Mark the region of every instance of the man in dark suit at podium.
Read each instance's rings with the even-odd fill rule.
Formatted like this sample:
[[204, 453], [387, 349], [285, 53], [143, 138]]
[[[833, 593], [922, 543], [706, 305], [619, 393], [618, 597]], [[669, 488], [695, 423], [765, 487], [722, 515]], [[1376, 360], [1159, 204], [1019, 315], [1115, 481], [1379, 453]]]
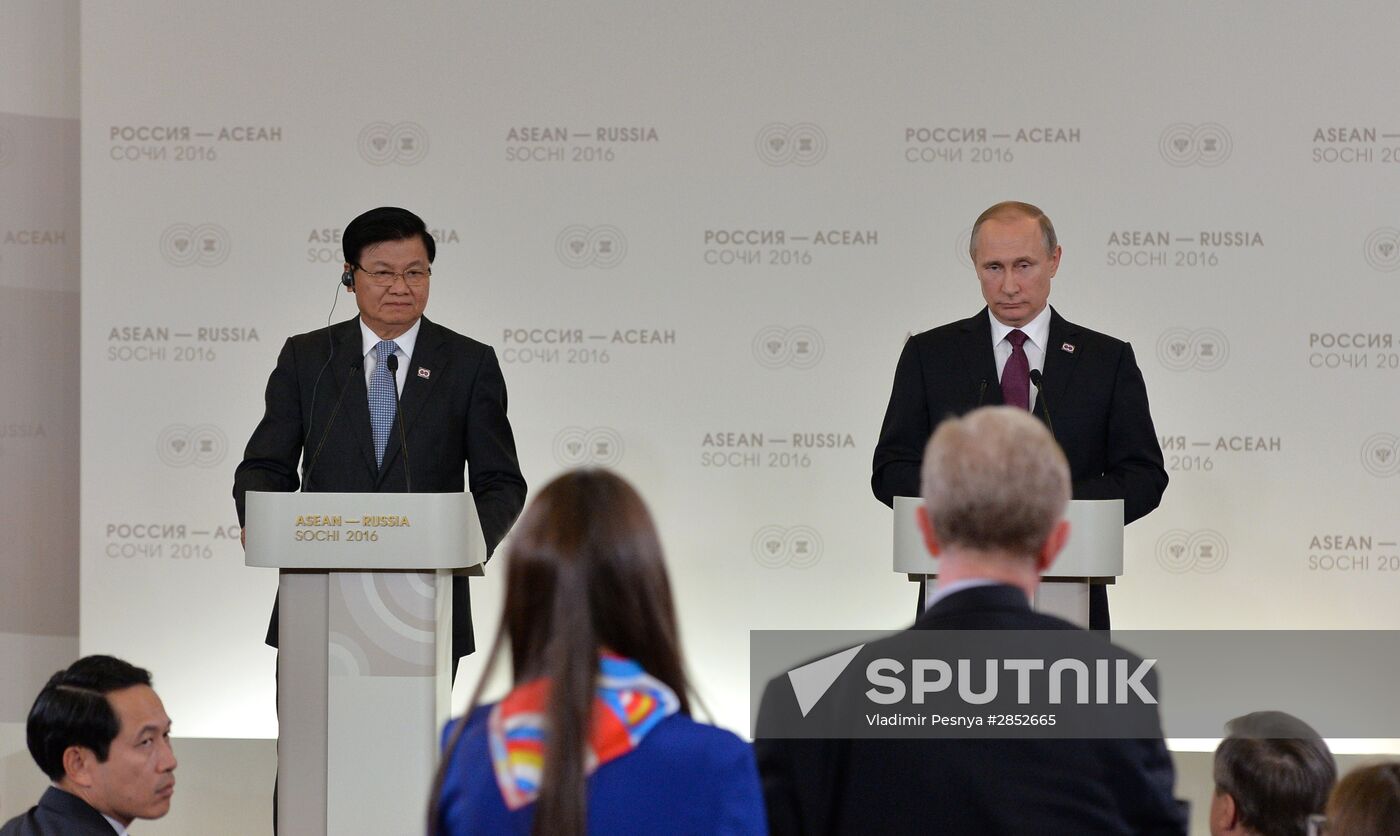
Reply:
[[[1065, 621], [1030, 609], [1042, 572], [1054, 561], [1069, 535], [1063, 516], [1071, 492], [1067, 462], [1044, 426], [1023, 412], [1004, 406], [984, 408], [940, 424], [924, 455], [920, 523], [929, 552], [940, 559], [941, 576], [929, 606], [910, 631], [863, 645], [847, 670], [857, 672], [802, 709], [789, 676], [774, 678], [765, 688], [757, 718], [755, 746], [772, 833], [1137, 834], [1186, 834], [1186, 810], [1173, 798], [1174, 768], [1162, 739], [1156, 704], [1141, 707], [1145, 739], [1059, 739], [1009, 734], [998, 737], [815, 739], [784, 737], [802, 721], [859, 714], [872, 710], [865, 660], [898, 654], [897, 643], [922, 631], [1056, 631], [1053, 646], [1073, 659], [1108, 654], [1137, 665], [1142, 660]], [[948, 633], [947, 654], [967, 651], [965, 634]]]
[[[872, 488], [876, 497], [891, 507], [895, 496], [917, 496], [922, 448], [939, 421], [984, 405], [1006, 404], [1028, 409], [1047, 424], [1069, 460], [1075, 499], [1124, 499], [1124, 523], [1130, 523], [1156, 508], [1169, 481], [1150, 412], [1144, 383], [1130, 344], [1069, 322], [1047, 304], [1052, 280], [1059, 267], [1062, 251], [1049, 218], [1037, 207], [1022, 202], [1003, 202], [990, 207], [975, 221], [970, 241], [971, 255], [987, 307], [975, 315], [916, 335], [907, 340], [897, 365], [892, 392], [873, 459]], [[1106, 631], [1110, 627], [1106, 588], [1099, 584], [1091, 587], [1090, 627]]]
[[[428, 320], [424, 315], [436, 246], [422, 219], [407, 210], [384, 206], [356, 217], [341, 234], [346, 261], [340, 281], [355, 298], [360, 313], [355, 319], [287, 339], [267, 384], [265, 414], [251, 436], [235, 476], [233, 492], [241, 526], [245, 520], [246, 491], [401, 492], [472, 492], [488, 552], [496, 547], [520, 512], [526, 492], [506, 411], [506, 388], [493, 348]], [[453, 665], [475, 648], [466, 578], [453, 579]], [[278, 613], [274, 606], [266, 643], [277, 645]]]

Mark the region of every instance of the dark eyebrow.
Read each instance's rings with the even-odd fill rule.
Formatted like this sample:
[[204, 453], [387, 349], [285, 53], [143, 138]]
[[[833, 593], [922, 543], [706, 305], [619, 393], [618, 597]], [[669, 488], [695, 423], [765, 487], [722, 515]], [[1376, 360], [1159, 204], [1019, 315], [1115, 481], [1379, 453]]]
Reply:
[[[393, 266], [384, 261], [380, 260], [378, 261], [368, 261], [367, 266], [382, 270], [389, 270]], [[426, 263], [421, 259], [414, 259], [403, 269], [416, 269], [425, 267]], [[366, 265], [362, 265], [360, 269], [367, 269]]]

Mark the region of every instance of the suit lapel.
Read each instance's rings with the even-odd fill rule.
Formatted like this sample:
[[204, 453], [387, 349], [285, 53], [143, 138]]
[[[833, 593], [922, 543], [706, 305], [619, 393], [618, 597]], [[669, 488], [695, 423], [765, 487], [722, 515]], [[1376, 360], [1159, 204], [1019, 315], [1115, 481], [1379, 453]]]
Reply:
[[959, 348], [962, 367], [967, 370], [971, 407], [1005, 404], [999, 382], [991, 338], [990, 315], [985, 307], [980, 313], [960, 323], [961, 337]]
[[1066, 321], [1052, 307], [1050, 326], [1043, 373], [1044, 397], [1037, 397], [1035, 414], [1044, 421], [1046, 414], [1045, 403], [1065, 404], [1066, 393], [1078, 358], [1083, 350], [1078, 338], [1080, 327]]
[[353, 432], [355, 445], [360, 451], [363, 460], [373, 477], [377, 471], [369, 413], [363, 363], [363, 344], [358, 316], [346, 324], [337, 341], [336, 354], [342, 357], [359, 358], [360, 362], [352, 368], [350, 363], [335, 362], [337, 391], [344, 387], [344, 402], [341, 409]]
[[423, 317], [412, 357], [409, 361], [407, 375], [400, 399], [398, 412], [385, 453], [383, 465], [378, 474], [379, 483], [390, 472], [391, 466], [401, 454], [400, 427], [401, 421], [405, 440], [412, 430], [428, 399], [430, 391], [446, 372], [451, 356], [445, 351], [446, 337], [442, 328]]

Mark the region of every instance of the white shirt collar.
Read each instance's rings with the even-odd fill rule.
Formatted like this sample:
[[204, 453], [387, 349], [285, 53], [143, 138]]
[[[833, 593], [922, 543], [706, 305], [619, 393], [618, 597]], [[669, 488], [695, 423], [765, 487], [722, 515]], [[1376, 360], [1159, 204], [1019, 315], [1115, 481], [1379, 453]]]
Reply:
[[116, 836], [128, 836], [128, 832], [124, 826], [120, 824], [120, 822], [107, 815], [103, 814], [103, 818], [113, 827]]
[[1002, 582], [984, 578], [971, 578], [945, 584], [938, 581], [928, 586], [925, 596], [925, 610], [932, 608], [937, 602], [953, 594], [968, 589], [999, 584]]
[[[422, 320], [421, 315], [408, 330], [392, 341], [399, 347], [395, 353], [402, 356], [406, 362], [412, 358]], [[362, 356], [368, 357], [382, 338], [373, 332], [365, 323], [362, 317], [358, 321], [362, 335]], [[366, 363], [366, 369], [372, 368], [372, 364]]]
[[[1043, 354], [1046, 350], [1051, 317], [1051, 306], [1047, 303], [1040, 313], [1026, 325], [1019, 328]], [[987, 314], [991, 323], [992, 344], [995, 346], [1003, 341], [1010, 332], [1017, 328], [1002, 323], [996, 318], [988, 307]]]

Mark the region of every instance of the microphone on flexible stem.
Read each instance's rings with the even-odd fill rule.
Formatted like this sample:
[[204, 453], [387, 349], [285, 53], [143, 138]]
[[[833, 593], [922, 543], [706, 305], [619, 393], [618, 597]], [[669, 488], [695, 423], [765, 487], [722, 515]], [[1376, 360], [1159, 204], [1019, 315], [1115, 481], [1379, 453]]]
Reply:
[[323, 448], [327, 440], [349, 384], [354, 374], [360, 371], [362, 367], [362, 358], [357, 357], [351, 362], [349, 369], [320, 440], [303, 475], [302, 482], [303, 491], [311, 484], [310, 479]]
[[983, 405], [985, 394], [987, 387], [987, 380], [983, 379], [980, 384], [978, 397], [976, 406], [979, 407]]
[[1043, 386], [1042, 373], [1036, 369], [1031, 369], [1029, 375], [1030, 381], [1036, 388], [1039, 402], [1044, 408], [1048, 427], [1053, 437], [1055, 437], [1055, 432], [1048, 403]]
[[390, 354], [386, 361], [387, 366], [390, 372], [394, 377], [396, 401], [396, 424], [398, 425], [402, 456], [405, 474], [406, 492], [412, 492], [408, 458], [408, 451], [401, 408], [401, 399], [397, 383], [398, 359], [396, 354]]

